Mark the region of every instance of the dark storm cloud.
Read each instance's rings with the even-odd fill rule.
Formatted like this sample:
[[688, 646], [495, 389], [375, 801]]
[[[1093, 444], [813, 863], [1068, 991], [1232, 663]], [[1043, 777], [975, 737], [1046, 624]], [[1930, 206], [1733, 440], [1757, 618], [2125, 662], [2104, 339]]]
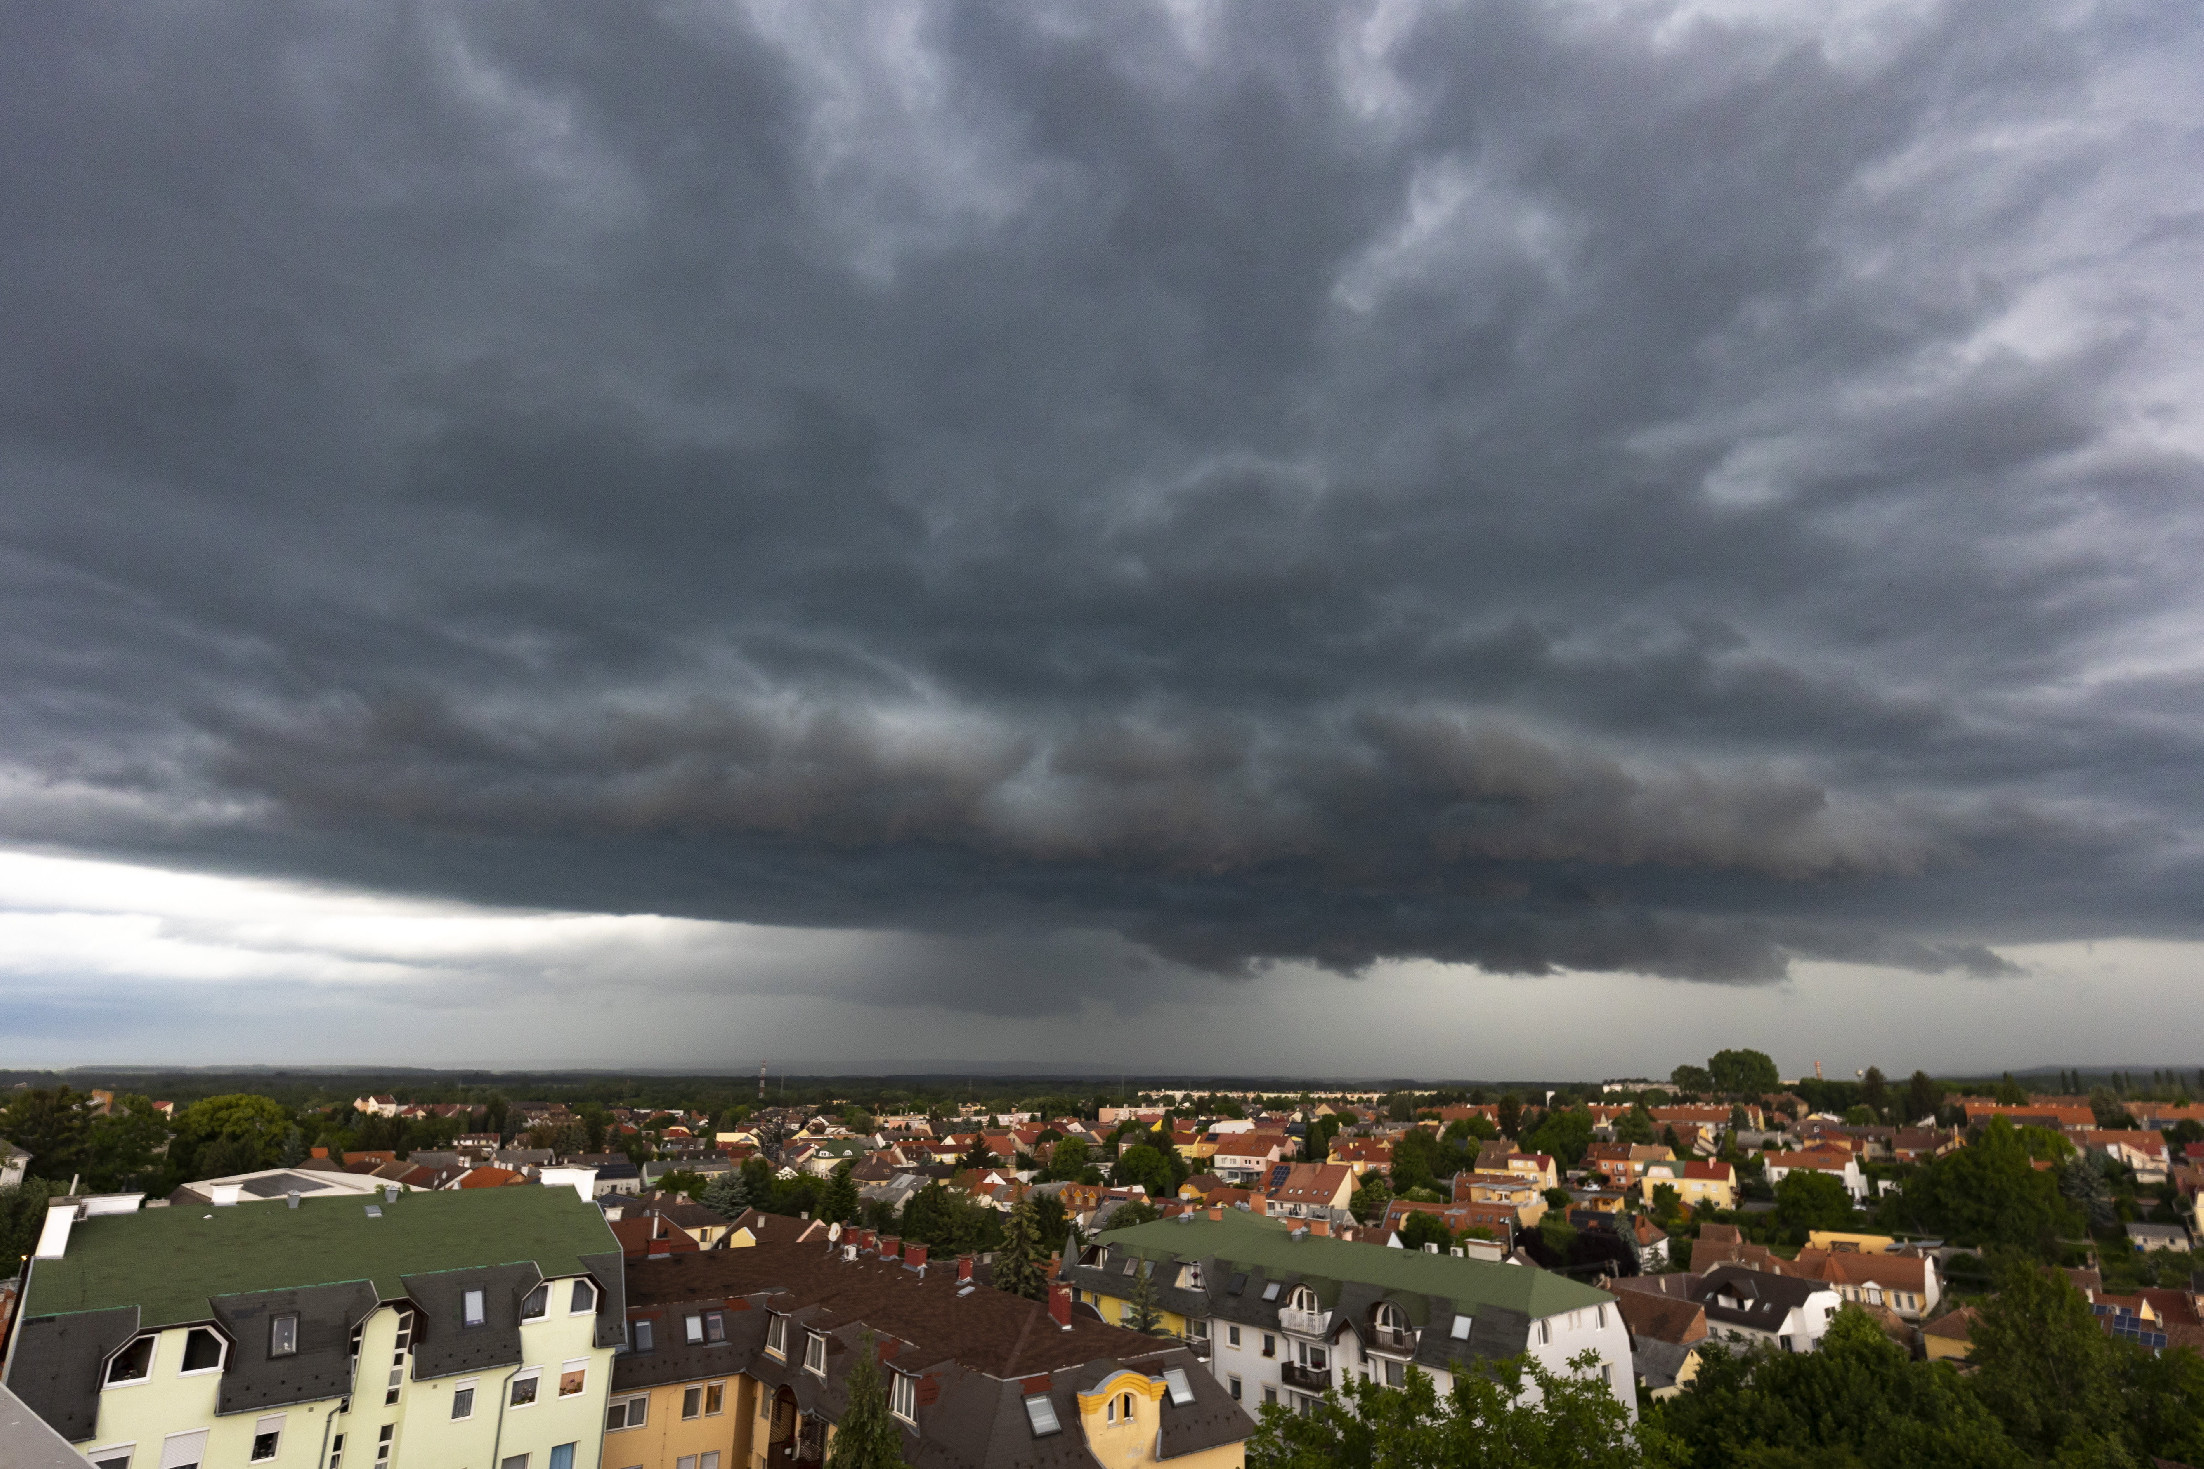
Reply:
[[2195, 330], [2198, 24], [2169, 7], [1948, 4], [1905, 14], [1590, 5], [1362, 8], [789, 7], [18, 10], [0, 20], [0, 449], [4, 835], [22, 841], [519, 903], [995, 937], [983, 963], [913, 938], [900, 968], [914, 990], [977, 1007], [1063, 1011], [1065, 980], [1125, 971], [1123, 941], [1218, 972], [1304, 957], [1347, 971], [1393, 956], [1764, 982], [1799, 955], [1990, 975], [2018, 939], [2197, 931], [2199, 533]]

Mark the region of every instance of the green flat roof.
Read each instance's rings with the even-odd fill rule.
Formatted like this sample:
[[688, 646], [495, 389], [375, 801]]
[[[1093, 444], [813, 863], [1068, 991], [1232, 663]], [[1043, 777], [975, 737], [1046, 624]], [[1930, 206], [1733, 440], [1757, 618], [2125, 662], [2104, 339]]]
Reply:
[[[174, 1206], [75, 1221], [63, 1258], [33, 1261], [22, 1313], [31, 1317], [136, 1305], [147, 1328], [210, 1319], [209, 1298], [228, 1294], [365, 1281], [385, 1300], [403, 1297], [402, 1276], [530, 1262], [548, 1277], [583, 1273], [582, 1255], [618, 1254], [620, 1247], [600, 1211], [569, 1187], [528, 1185], [491, 1189], [403, 1193], [393, 1202], [358, 1198], [304, 1198], [295, 1211], [279, 1200], [218, 1207]], [[366, 1214], [369, 1202], [382, 1211], [381, 1219]]]
[[1478, 1306], [1516, 1311], [1537, 1319], [1612, 1301], [1610, 1294], [1546, 1270], [1309, 1235], [1295, 1240], [1289, 1223], [1227, 1209], [1221, 1219], [1164, 1220], [1101, 1233], [1095, 1242], [1127, 1249], [1147, 1259], [1168, 1256], [1184, 1260], [1215, 1258], [1261, 1267], [1267, 1276], [1299, 1275], [1366, 1284], [1442, 1298], [1473, 1314]]

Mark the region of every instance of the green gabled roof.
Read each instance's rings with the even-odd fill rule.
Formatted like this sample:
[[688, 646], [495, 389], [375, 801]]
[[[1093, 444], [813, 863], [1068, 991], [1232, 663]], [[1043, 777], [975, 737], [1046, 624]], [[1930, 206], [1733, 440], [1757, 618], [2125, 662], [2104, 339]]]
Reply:
[[[1147, 1257], [1218, 1258], [1243, 1266], [1259, 1266], [1268, 1277], [1296, 1276], [1363, 1284], [1446, 1299], [1471, 1315], [1481, 1306], [1515, 1311], [1536, 1319], [1610, 1302], [1614, 1298], [1595, 1288], [1540, 1269], [1314, 1236], [1294, 1237], [1288, 1223], [1227, 1209], [1222, 1219], [1164, 1220], [1103, 1233], [1097, 1242]], [[1330, 1299], [1323, 1287], [1317, 1286], [1320, 1299]]]
[[[358, 1198], [305, 1198], [295, 1211], [279, 1200], [222, 1207], [175, 1206], [75, 1221], [63, 1258], [33, 1261], [23, 1312], [26, 1317], [136, 1306], [146, 1328], [210, 1319], [210, 1297], [365, 1280], [385, 1301], [405, 1296], [401, 1276], [529, 1262], [547, 1277], [584, 1273], [583, 1256], [618, 1255], [620, 1247], [600, 1211], [569, 1187], [513, 1186], [495, 1189], [404, 1193], [393, 1202]], [[382, 1212], [380, 1219], [365, 1213], [370, 1202]]]

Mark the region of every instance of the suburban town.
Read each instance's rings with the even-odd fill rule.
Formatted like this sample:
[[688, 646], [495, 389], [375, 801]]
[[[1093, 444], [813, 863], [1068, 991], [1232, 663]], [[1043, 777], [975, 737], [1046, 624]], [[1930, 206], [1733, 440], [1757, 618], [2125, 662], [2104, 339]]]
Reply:
[[570, 1100], [368, 1092], [341, 1100], [226, 1093], [185, 1100], [21, 1080], [7, 1093], [0, 1221], [8, 1460], [130, 1469], [472, 1465], [508, 1469], [755, 1469], [886, 1464], [1288, 1466], [1335, 1460], [1381, 1423], [1429, 1464], [2122, 1463], [2204, 1462], [2204, 1279], [2190, 1251], [2204, 1227], [2204, 1074], [2058, 1075], [2061, 1089], [1912, 1077], [1782, 1078], [1765, 1054], [1732, 1049], [1653, 1078], [1517, 1089], [1039, 1091], [966, 1100], [877, 1084], [856, 1095], [802, 1082], [738, 1103], [739, 1078], [684, 1106], [664, 1086], [578, 1087]]

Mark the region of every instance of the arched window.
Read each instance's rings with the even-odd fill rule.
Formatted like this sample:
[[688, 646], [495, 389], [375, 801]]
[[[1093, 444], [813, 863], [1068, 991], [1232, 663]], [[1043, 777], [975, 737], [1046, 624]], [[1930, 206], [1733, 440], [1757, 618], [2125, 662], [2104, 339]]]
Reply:
[[1120, 1396], [1119, 1400], [1121, 1421], [1129, 1423], [1135, 1420], [1135, 1399], [1133, 1394], [1125, 1393]]
[[1375, 1317], [1375, 1323], [1379, 1331], [1405, 1334], [1409, 1329], [1409, 1322], [1405, 1312], [1398, 1307], [1389, 1303], [1383, 1303], [1378, 1306]]
[[1313, 1290], [1306, 1286], [1296, 1287], [1289, 1301], [1289, 1308], [1296, 1311], [1311, 1314], [1317, 1313], [1319, 1307], [1318, 1298]]

